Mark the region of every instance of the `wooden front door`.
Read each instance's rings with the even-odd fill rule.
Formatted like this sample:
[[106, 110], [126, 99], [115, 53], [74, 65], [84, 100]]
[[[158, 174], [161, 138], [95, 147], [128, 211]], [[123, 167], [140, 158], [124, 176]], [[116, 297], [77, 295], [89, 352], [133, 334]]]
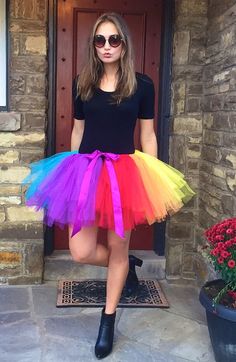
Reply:
[[[129, 0], [125, 1], [121, 0], [58, 0], [57, 17], [57, 84], [56, 107], [56, 152], [61, 152], [70, 150], [70, 136], [73, 125], [72, 110], [72, 96], [71, 92], [72, 80], [80, 72], [83, 62], [88, 37], [92, 27], [97, 18], [103, 13], [113, 11], [121, 14], [125, 19], [130, 29], [134, 45], [135, 53], [135, 67], [136, 71], [149, 75], [154, 81], [156, 94], [155, 111], [156, 116], [155, 121], [155, 131], [157, 127], [159, 77], [160, 55], [160, 46], [162, 22], [163, 0]], [[142, 225], [132, 232], [130, 249], [153, 249], [153, 226]], [[68, 249], [68, 242], [67, 229], [62, 231], [58, 228], [55, 228], [55, 237], [54, 244], [56, 249]], [[137, 126], [135, 132], [135, 144], [136, 148], [140, 149], [139, 135], [139, 125], [137, 121]], [[99, 233], [99, 242], [104, 242], [104, 232]]]

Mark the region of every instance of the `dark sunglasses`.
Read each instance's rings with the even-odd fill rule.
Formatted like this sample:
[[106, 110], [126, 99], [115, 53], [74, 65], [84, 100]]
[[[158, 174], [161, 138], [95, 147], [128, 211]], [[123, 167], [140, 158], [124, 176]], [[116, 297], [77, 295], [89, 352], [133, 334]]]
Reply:
[[[121, 43], [122, 41], [122, 37], [118, 34], [114, 34], [109, 36], [108, 41], [111, 47], [118, 47]], [[104, 46], [106, 42], [106, 38], [102, 35], [95, 35], [94, 38], [93, 42], [95, 46], [96, 47], [100, 48], [104, 47]]]

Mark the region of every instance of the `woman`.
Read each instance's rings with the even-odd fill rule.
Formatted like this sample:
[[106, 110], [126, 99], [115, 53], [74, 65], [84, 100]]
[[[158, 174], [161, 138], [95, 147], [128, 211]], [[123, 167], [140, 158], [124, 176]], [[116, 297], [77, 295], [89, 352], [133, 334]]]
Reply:
[[[133, 62], [133, 50], [130, 36], [127, 26], [122, 17], [114, 13], [107, 13], [100, 16], [95, 23], [90, 37], [86, 62], [82, 70], [73, 82], [74, 110], [74, 125], [71, 137], [71, 152], [60, 153], [31, 165], [32, 169], [31, 175], [26, 179], [32, 183], [27, 192], [27, 205], [34, 205], [45, 210], [45, 224], [69, 225], [69, 247], [73, 259], [79, 262], [107, 267], [106, 303], [102, 310], [99, 330], [95, 348], [96, 358], [105, 358], [112, 351], [116, 310], [124, 285], [127, 294], [131, 294], [137, 287], [138, 281], [135, 271], [135, 265], [142, 266], [142, 260], [128, 255], [131, 231], [138, 224], [150, 224], [163, 220], [169, 215], [179, 210], [194, 194], [185, 181], [181, 173], [157, 159], [157, 142], [153, 127], [154, 107], [154, 83], [148, 76], [135, 72]], [[134, 149], [133, 136], [137, 117], [140, 123], [140, 139], [143, 153]], [[107, 247], [97, 243], [98, 227], [107, 228]]]

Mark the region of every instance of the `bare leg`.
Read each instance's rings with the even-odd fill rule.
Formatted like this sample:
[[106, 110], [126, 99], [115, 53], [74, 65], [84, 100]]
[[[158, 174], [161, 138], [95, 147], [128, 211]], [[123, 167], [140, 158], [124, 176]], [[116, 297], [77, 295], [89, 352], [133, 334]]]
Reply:
[[108, 266], [109, 250], [103, 245], [97, 242], [97, 236], [98, 228], [95, 226], [87, 227], [83, 227], [79, 233], [75, 234], [72, 238], [70, 237], [72, 229], [69, 225], [69, 246], [70, 250], [73, 260], [83, 263], [94, 265], [103, 266]]
[[107, 274], [107, 285], [106, 304], [105, 313], [110, 314], [114, 313], [116, 309], [118, 303], [126, 280], [129, 268], [129, 260], [128, 256], [129, 246], [131, 231], [125, 232], [125, 239], [121, 239], [114, 231], [108, 230], [108, 247], [110, 252], [108, 269]]

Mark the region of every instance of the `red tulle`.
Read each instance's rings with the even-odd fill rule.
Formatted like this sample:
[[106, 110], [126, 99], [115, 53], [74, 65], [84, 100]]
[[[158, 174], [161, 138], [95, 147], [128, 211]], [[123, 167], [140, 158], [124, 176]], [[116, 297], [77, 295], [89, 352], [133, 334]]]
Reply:
[[[124, 229], [127, 230], [133, 229], [136, 225], [145, 223], [149, 220], [155, 218], [152, 206], [144, 187], [138, 168], [132, 158], [126, 155], [120, 155], [120, 159], [116, 162], [113, 163], [116, 174], [120, 192], [123, 218], [124, 222]], [[106, 228], [114, 229], [114, 215], [111, 191], [109, 175], [105, 164], [104, 162], [98, 184], [96, 199], [96, 221], [99, 226]]]

